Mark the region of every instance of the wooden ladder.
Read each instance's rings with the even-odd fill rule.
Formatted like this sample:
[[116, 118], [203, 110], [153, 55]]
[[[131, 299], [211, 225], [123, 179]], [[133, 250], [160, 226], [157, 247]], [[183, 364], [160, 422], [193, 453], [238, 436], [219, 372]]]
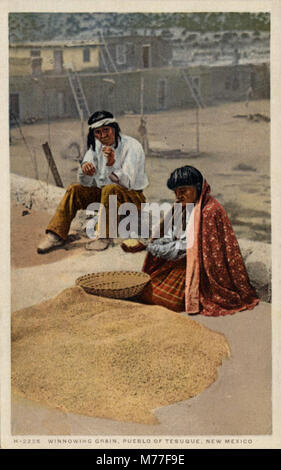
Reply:
[[180, 71], [182, 76], [188, 85], [189, 88], [191, 93], [192, 97], [197, 105], [198, 108], [203, 108], [206, 106], [205, 105], [200, 94], [200, 90], [199, 89], [195, 84], [192, 79], [192, 76], [187, 72], [183, 70]]
[[86, 98], [83, 89], [81, 81], [79, 76], [72, 66], [72, 68], [67, 68], [67, 73], [72, 92], [74, 97], [78, 113], [80, 117], [81, 121], [88, 118], [90, 114]]

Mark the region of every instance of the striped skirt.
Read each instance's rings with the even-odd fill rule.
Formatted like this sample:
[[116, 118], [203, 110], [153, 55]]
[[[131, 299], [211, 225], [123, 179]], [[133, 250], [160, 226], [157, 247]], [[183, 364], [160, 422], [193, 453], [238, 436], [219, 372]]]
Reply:
[[181, 312], [185, 311], [185, 289], [186, 267], [186, 257], [176, 260], [168, 261], [151, 256], [153, 267], [151, 266], [144, 271], [150, 275], [151, 279], [141, 295], [141, 301], [148, 304], [160, 305], [174, 311]]

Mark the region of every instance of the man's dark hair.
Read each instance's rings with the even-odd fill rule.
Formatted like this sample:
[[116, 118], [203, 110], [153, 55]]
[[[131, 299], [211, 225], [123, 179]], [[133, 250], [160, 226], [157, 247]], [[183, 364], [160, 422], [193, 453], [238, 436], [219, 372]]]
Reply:
[[171, 174], [167, 182], [167, 185], [170, 190], [174, 190], [179, 187], [186, 186], [195, 186], [197, 189], [197, 198], [199, 198], [202, 192], [203, 178], [201, 172], [192, 166], [187, 165], [180, 168], [175, 169]]
[[[107, 118], [113, 118], [113, 114], [107, 111], [101, 110], [103, 111], [96, 111], [96, 112], [92, 114], [88, 120], [88, 124], [89, 126], [94, 123]], [[88, 133], [87, 142], [87, 146], [88, 150], [91, 146], [94, 152], [95, 150], [95, 142], [94, 129], [90, 128]], [[120, 139], [120, 133], [121, 131], [119, 126], [117, 122], [116, 122], [106, 125], [115, 129], [115, 143], [114, 147], [117, 148], [118, 144], [118, 142]]]

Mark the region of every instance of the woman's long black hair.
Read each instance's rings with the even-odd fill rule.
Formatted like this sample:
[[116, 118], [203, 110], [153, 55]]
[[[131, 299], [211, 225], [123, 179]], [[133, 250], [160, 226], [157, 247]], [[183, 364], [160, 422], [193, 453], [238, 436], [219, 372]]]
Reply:
[[[88, 120], [88, 124], [89, 126], [95, 122], [104, 119], [109, 118], [113, 118], [113, 114], [107, 111], [97, 111], [93, 114], [92, 114]], [[89, 150], [90, 146], [94, 152], [95, 150], [95, 141], [94, 130], [93, 128], [89, 128], [89, 130], [87, 138], [87, 147]], [[121, 131], [119, 126], [117, 122], [115, 122], [107, 125], [115, 129], [115, 142], [114, 147], [117, 148], [118, 144], [118, 142], [121, 138], [120, 133]]]
[[197, 198], [199, 199], [202, 191], [203, 179], [201, 172], [192, 166], [186, 165], [186, 166], [175, 169], [171, 174], [167, 182], [168, 189], [174, 190], [179, 187], [184, 186], [195, 186], [197, 189]]

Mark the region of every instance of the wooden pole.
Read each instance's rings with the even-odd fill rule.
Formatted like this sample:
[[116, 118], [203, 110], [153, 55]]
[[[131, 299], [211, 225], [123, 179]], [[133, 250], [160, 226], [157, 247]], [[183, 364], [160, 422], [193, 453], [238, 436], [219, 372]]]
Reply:
[[14, 114], [11, 111], [11, 115], [15, 121], [18, 127], [19, 131], [26, 146], [30, 154], [32, 160], [32, 156], [33, 158], [33, 165], [36, 179], [39, 180], [38, 168], [37, 164], [36, 155], [36, 151], [35, 154], [32, 154], [31, 149], [30, 149], [24, 136], [19, 122]]
[[51, 170], [57, 186], [62, 188], [64, 187], [57, 168], [53, 157], [48, 143], [47, 141], [46, 143], [42, 145], [48, 164]]
[[144, 110], [144, 78], [141, 74], [140, 92], [140, 112], [141, 116], [143, 116]]
[[37, 161], [36, 152], [34, 149], [34, 168], [37, 181], [38, 179], [39, 181], [39, 175]]
[[81, 152], [83, 157], [85, 153], [85, 141], [84, 124], [84, 120], [85, 119], [81, 118]]
[[199, 108], [197, 105], [196, 110], [196, 137], [197, 149], [197, 153], [200, 153], [199, 146]]

